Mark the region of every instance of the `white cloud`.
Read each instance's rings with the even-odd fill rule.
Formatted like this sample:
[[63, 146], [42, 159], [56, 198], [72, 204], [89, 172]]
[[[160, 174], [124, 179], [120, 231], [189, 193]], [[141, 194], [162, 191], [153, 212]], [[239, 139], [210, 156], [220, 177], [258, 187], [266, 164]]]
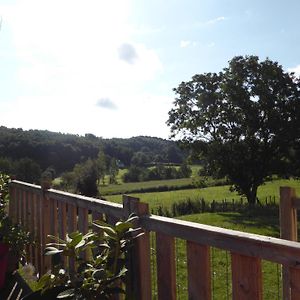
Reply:
[[[150, 107], [146, 110], [141, 91], [147, 82], [156, 78], [164, 68], [155, 50], [133, 41], [132, 37], [135, 29], [131, 27], [129, 21], [130, 9], [132, 4], [130, 0], [113, 0], [109, 1], [57, 0], [31, 0], [23, 1], [19, 0], [10, 5], [0, 6], [0, 10], [3, 15], [3, 22], [12, 34], [17, 70], [15, 83], [18, 94], [14, 100], [5, 106], [5, 117], [0, 124], [12, 127], [38, 128], [83, 134], [89, 132], [108, 137], [127, 135], [135, 135], [136, 131], [144, 127], [149, 131], [155, 127], [155, 120], [151, 120], [152, 124], [136, 126], [136, 120], [132, 126], [128, 120], [140, 118], [140, 122], [147, 122]], [[105, 110], [95, 109], [95, 100], [100, 98], [98, 106], [110, 108]], [[127, 44], [127, 53], [123, 48]], [[4, 106], [0, 102], [0, 111]], [[18, 107], [18, 112], [14, 111], [14, 107]], [[109, 100], [104, 103], [103, 99]]]
[[204, 23], [207, 25], [213, 25], [219, 22], [227, 20], [228, 19], [223, 16], [219, 16], [219, 17], [209, 20], [206, 22]]
[[180, 47], [183, 48], [194, 47], [198, 45], [198, 42], [194, 41], [186, 40], [181, 40], [180, 43]]
[[138, 57], [137, 53], [133, 45], [132, 45], [128, 43], [123, 43], [118, 49], [119, 58], [130, 64], [134, 64]]
[[298, 65], [297, 66], [292, 68], [288, 68], [288, 72], [291, 72], [295, 73], [296, 76], [300, 76], [300, 64]]
[[182, 48], [184, 48], [188, 47], [191, 43], [191, 41], [187, 40], [181, 40], [180, 43], [180, 47]]
[[103, 108], [104, 108], [108, 109], [113, 110], [117, 109], [117, 107], [113, 101], [111, 99], [107, 98], [103, 97], [105, 98], [101, 98], [97, 101], [96, 106]]

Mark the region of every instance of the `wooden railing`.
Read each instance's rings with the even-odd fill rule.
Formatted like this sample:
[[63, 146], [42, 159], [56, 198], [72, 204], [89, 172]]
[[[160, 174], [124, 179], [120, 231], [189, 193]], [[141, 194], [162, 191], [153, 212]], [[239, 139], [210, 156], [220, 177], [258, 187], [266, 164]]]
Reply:
[[[152, 299], [151, 279], [155, 277], [157, 283], [158, 299], [163, 300], [176, 299], [176, 266], [175, 239], [178, 238], [186, 241], [188, 294], [188, 299], [203, 299], [207, 300], [212, 298], [211, 287], [212, 274], [211, 269], [211, 247], [215, 247], [229, 251], [231, 255], [232, 299], [240, 300], [247, 299], [263, 299], [262, 270], [261, 261], [266, 260], [283, 265], [289, 277], [288, 286], [290, 299], [300, 299], [300, 244], [296, 242], [226, 229], [174, 219], [150, 215], [148, 205], [140, 202], [137, 198], [123, 196], [123, 205], [113, 203], [54, 190], [42, 190], [41, 187], [17, 181], [13, 181], [10, 186], [10, 202], [9, 213], [13, 220], [20, 222], [33, 233], [37, 243], [29, 249], [29, 259], [38, 269], [40, 273], [46, 272], [51, 266], [51, 261], [42, 255], [43, 248], [47, 242], [47, 235], [50, 234], [64, 237], [66, 233], [77, 229], [83, 232], [87, 231], [90, 220], [100, 218], [113, 223], [117, 220], [125, 217], [133, 212], [140, 216], [140, 226], [147, 232], [137, 243], [134, 249], [130, 283], [130, 288], [126, 292], [131, 295], [131, 299]], [[156, 257], [157, 266], [155, 274], [151, 273], [150, 232], [155, 233]], [[64, 262], [68, 265], [73, 262]]]
[[[281, 187], [280, 190], [280, 238], [294, 241], [298, 241], [297, 224], [298, 226], [297, 217], [297, 209], [300, 209], [300, 198], [296, 198], [296, 192], [294, 188], [286, 187]], [[293, 269], [291, 269], [289, 265], [283, 265], [283, 271], [282, 269], [283, 277], [283, 300], [295, 299], [300, 299], [300, 297], [298, 298], [293, 298], [291, 287], [295, 285], [295, 281], [300, 282], [300, 273], [294, 274], [295, 273]], [[298, 293], [300, 295], [300, 290]]]

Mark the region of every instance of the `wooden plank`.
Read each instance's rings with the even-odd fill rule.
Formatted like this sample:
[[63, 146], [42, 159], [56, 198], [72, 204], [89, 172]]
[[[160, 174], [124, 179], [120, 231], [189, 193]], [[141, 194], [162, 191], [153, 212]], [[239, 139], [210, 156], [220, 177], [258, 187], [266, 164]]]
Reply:
[[[49, 198], [47, 196], [43, 195], [42, 200], [41, 207], [42, 205], [42, 217], [41, 221], [42, 225], [42, 230], [41, 234], [42, 240], [42, 249], [44, 250], [46, 246], [46, 244], [50, 242], [49, 238], [47, 236], [52, 233], [51, 232], [51, 224], [53, 220], [51, 220], [51, 202]], [[49, 256], [45, 256], [44, 254], [43, 259], [43, 271], [42, 269], [43, 274], [47, 272], [47, 271], [51, 269], [51, 257]]]
[[16, 186], [15, 189], [15, 223], [19, 222], [19, 190]]
[[36, 226], [37, 230], [36, 234], [37, 244], [37, 250], [38, 268], [40, 276], [42, 273], [43, 275], [44, 263], [44, 256], [42, 244], [43, 244], [43, 239], [42, 235], [43, 229], [43, 225], [42, 221], [43, 217], [42, 208], [42, 200], [43, 198], [41, 193], [37, 195], [36, 196]]
[[259, 257], [263, 259], [272, 261], [281, 264], [286, 264], [296, 268], [300, 268], [300, 243], [254, 234], [232, 230], [196, 223], [165, 217], [151, 215], [149, 216], [142, 216], [140, 219], [141, 225], [144, 229], [161, 233], [182, 239], [192, 241], [196, 243], [202, 244], [238, 253], [249, 256]]
[[88, 231], [88, 210], [85, 208], [78, 207], [78, 229], [80, 233], [86, 234]]
[[[51, 235], [58, 237], [59, 236], [58, 227], [58, 207], [57, 200], [53, 199], [50, 199], [50, 210], [51, 228]], [[55, 242], [53, 241], [51, 240], [51, 242]]]
[[[297, 241], [297, 210], [293, 206], [293, 200], [296, 196], [295, 189], [288, 187], [280, 187], [280, 235], [282, 239], [292, 240], [293, 241]], [[283, 287], [282, 291], [283, 299], [291, 299], [290, 276], [290, 271], [289, 266], [283, 265], [282, 267]]]
[[231, 253], [232, 265], [232, 300], [262, 300], [262, 277], [261, 260], [258, 258], [250, 257], [234, 253]]
[[[131, 251], [130, 268], [129, 272], [130, 273], [130, 281], [128, 277], [126, 286], [130, 288], [126, 288], [126, 294], [129, 299], [136, 297], [138, 299], [145, 300], [152, 299], [151, 274], [151, 260], [150, 235], [148, 231], [144, 231], [144, 234], [136, 240], [135, 244]], [[131, 213], [135, 213], [137, 216], [148, 215], [149, 213], [149, 207], [147, 203], [141, 203], [139, 199], [131, 196], [123, 195], [123, 201], [124, 217], [128, 217]], [[140, 225], [134, 224], [138, 227]]]
[[291, 300], [299, 300], [300, 298], [300, 269], [290, 268], [290, 292]]
[[67, 228], [67, 232], [70, 233], [77, 231], [77, 207], [73, 205], [69, 204], [68, 204], [67, 208], [68, 216]]
[[[66, 239], [67, 227], [67, 204], [60, 201], [58, 201], [58, 234], [60, 238], [64, 240]], [[66, 257], [62, 256], [62, 264], [63, 264], [66, 269], [67, 267], [67, 261]]]
[[33, 261], [37, 272], [38, 272], [40, 265], [39, 267], [40, 262], [38, 256], [38, 247], [39, 243], [38, 230], [38, 218], [37, 201], [37, 196], [34, 192], [32, 195], [32, 225], [33, 227], [32, 236], [35, 242], [33, 245], [33, 257], [34, 255]]
[[157, 274], [158, 296], [158, 300], [176, 300], [176, 276], [175, 253], [175, 241], [173, 237], [160, 233], [156, 233], [156, 246], [157, 268]]
[[[92, 211], [92, 222], [99, 220], [102, 221], [104, 220], [103, 215], [104, 214], [94, 211]], [[101, 231], [102, 233], [103, 235], [103, 231], [100, 230], [102, 229], [98, 228], [100, 227], [92, 226], [93, 231], [98, 233], [99, 235]]]
[[296, 194], [295, 193], [295, 189], [287, 187], [281, 187], [280, 190], [280, 235], [282, 239], [285, 239], [293, 241], [297, 241], [297, 211], [293, 206], [292, 201]]
[[16, 195], [17, 197], [16, 192], [17, 192], [16, 188], [10, 185], [9, 186], [9, 192], [10, 196], [9, 203], [9, 216], [13, 223], [16, 223], [17, 221], [17, 208], [16, 203], [17, 205]]
[[[67, 232], [70, 233], [77, 231], [77, 207], [73, 205], [69, 204], [67, 206], [67, 213], [68, 217], [67, 228], [68, 226]], [[70, 271], [71, 274], [75, 272], [75, 263], [74, 259], [70, 258], [68, 262]]]
[[[29, 231], [32, 235], [33, 229], [32, 223], [33, 221], [32, 202], [32, 192], [27, 192], [27, 200], [26, 204], [27, 214], [27, 231]], [[34, 266], [33, 261], [33, 256], [34, 258], [33, 251], [34, 251], [32, 243], [27, 246], [27, 262], [31, 262]]]
[[[122, 205], [115, 203], [110, 202], [103, 200], [70, 193], [56, 190], [52, 189], [44, 190], [44, 194], [49, 198], [64, 202], [68, 204], [73, 205], [80, 207], [87, 208], [88, 210], [95, 211], [106, 214], [111, 215], [118, 219], [123, 218], [123, 212]], [[41, 193], [41, 187], [37, 185], [27, 183], [15, 180], [10, 183], [12, 187], [22, 188], [24, 190], [28, 190], [37, 193]]]
[[[78, 229], [82, 234], [86, 234], [88, 231], [88, 209], [79, 207], [78, 210]], [[88, 254], [85, 250], [85, 252], [80, 254], [80, 257], [84, 259], [86, 259], [88, 256]]]
[[67, 227], [67, 206], [65, 203], [58, 201], [58, 229], [59, 237], [64, 240], [66, 239]]
[[210, 248], [205, 245], [200, 245], [193, 242], [187, 241], [187, 260], [188, 282], [188, 291], [189, 299], [192, 300], [198, 299], [201, 300], [211, 300], [211, 273], [210, 252]]

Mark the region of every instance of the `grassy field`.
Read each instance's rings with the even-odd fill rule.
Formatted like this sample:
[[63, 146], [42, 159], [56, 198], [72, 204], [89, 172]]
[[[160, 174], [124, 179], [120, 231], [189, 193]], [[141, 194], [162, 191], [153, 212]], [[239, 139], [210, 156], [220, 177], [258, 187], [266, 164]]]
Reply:
[[[149, 203], [150, 209], [156, 210], [160, 206], [170, 209], [172, 203], [184, 200], [188, 198], [194, 199], [196, 198], [198, 199], [203, 198], [207, 201], [221, 201], [224, 199], [232, 200], [230, 199], [239, 199], [241, 198], [237, 193], [229, 191], [229, 186], [219, 186], [215, 187], [211, 187], [199, 189], [192, 189], [172, 191], [163, 192], [147, 193], [135, 193], [130, 195], [137, 197], [141, 199], [141, 201]], [[299, 195], [300, 193], [300, 180], [275, 180], [271, 182], [268, 182], [260, 187], [258, 191], [258, 197], [262, 202], [267, 197], [274, 196], [278, 201], [279, 197], [279, 186], [288, 186], [295, 187]], [[104, 196], [107, 200], [120, 203], [122, 202], [122, 195], [113, 195], [111, 196]]]
[[119, 194], [126, 193], [137, 190], [145, 190], [150, 188], [163, 187], [165, 186], [170, 187], [176, 187], [179, 189], [189, 185], [193, 185], [193, 178], [182, 178], [182, 179], [160, 180], [149, 181], [141, 182], [134, 182], [118, 184], [113, 184], [105, 186], [100, 186], [100, 189], [101, 195], [115, 194]]
[[[105, 185], [101, 184], [99, 187], [102, 196], [116, 194], [130, 193], [138, 191], [138, 192], [144, 193], [145, 190], [153, 188], [164, 187], [168, 187], [171, 189], [178, 189], [176, 190], [183, 189], [192, 188], [195, 183], [195, 178], [201, 166], [197, 165], [191, 165], [192, 172], [192, 176], [189, 178], [176, 179], [164, 180], [157, 180], [141, 182], [134, 182], [124, 183], [122, 179], [123, 175], [127, 172], [127, 169], [120, 169], [117, 178], [117, 184], [108, 184], [109, 180], [108, 176], [105, 177]], [[207, 181], [208, 186], [214, 184], [214, 180], [210, 178]]]
[[[206, 224], [218, 226], [231, 229], [276, 237], [279, 235], [278, 220], [278, 216], [259, 216], [251, 214], [231, 213], [206, 213], [181, 217], [181, 219]], [[230, 253], [220, 249], [212, 248], [211, 251], [212, 277], [212, 287], [213, 299], [220, 300], [226, 299], [231, 299], [231, 278]], [[264, 295], [265, 300], [281, 299], [281, 286], [279, 278], [280, 274], [280, 269], [278, 265], [267, 261], [263, 261], [263, 273]], [[178, 299], [188, 299], [187, 292], [187, 284], [186, 280], [187, 276], [186, 271], [186, 247], [184, 241], [177, 239], [176, 242], [176, 260], [177, 264], [176, 268], [177, 276], [177, 287]]]

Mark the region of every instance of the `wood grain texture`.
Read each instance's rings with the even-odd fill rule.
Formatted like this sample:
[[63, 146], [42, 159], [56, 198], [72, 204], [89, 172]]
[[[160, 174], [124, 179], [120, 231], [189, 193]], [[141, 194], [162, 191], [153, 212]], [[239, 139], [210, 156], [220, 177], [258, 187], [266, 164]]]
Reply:
[[176, 300], [176, 276], [175, 253], [175, 241], [173, 237], [160, 233], [156, 233], [156, 247], [157, 269], [157, 276], [158, 296], [158, 300]]
[[210, 252], [210, 248], [205, 245], [200, 245], [193, 242], [187, 241], [187, 260], [188, 282], [188, 294], [189, 300], [211, 300], [211, 273]]
[[262, 300], [262, 276], [261, 261], [259, 258], [249, 257], [235, 253], [231, 253], [232, 265], [232, 300]]

